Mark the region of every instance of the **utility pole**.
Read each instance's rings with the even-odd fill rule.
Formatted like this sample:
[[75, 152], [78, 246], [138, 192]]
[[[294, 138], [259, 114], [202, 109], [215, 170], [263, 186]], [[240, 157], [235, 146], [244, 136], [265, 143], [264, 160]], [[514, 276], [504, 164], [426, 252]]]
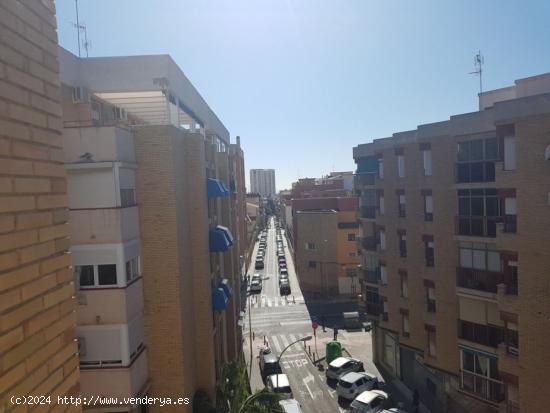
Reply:
[[479, 85], [480, 91], [479, 93], [481, 94], [483, 90], [482, 85], [482, 74], [483, 70], [484, 58], [480, 51], [477, 52], [479, 53], [475, 55], [474, 60], [475, 71], [468, 73], [471, 74], [478, 75], [479, 77]]

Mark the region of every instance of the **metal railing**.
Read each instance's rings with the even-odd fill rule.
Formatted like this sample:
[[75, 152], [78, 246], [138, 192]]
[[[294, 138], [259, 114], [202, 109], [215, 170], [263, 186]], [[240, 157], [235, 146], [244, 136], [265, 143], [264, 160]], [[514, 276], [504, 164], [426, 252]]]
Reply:
[[502, 218], [497, 216], [456, 216], [455, 222], [457, 235], [489, 237], [496, 237], [496, 224], [502, 220]]
[[494, 272], [469, 268], [457, 267], [457, 286], [470, 289], [492, 293], [497, 293], [499, 283], [500, 284], [506, 284], [506, 293], [512, 295], [517, 295], [517, 279], [515, 280], [511, 277], [507, 277], [503, 272]]
[[497, 348], [504, 339], [504, 329], [505, 328], [479, 324], [462, 320], [458, 320], [459, 324], [459, 338], [487, 346]]

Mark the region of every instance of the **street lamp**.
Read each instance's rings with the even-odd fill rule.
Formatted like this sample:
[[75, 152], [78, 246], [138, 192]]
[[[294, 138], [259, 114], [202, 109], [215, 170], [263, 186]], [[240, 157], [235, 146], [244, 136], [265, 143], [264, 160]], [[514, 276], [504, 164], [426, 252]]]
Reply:
[[[306, 342], [311, 340], [313, 336], [309, 335], [298, 339], [293, 342], [292, 342], [283, 349], [279, 355], [277, 361], [278, 364], [280, 364], [280, 361], [283, 354], [288, 348], [297, 343], [302, 342]], [[278, 389], [278, 380], [279, 374], [277, 374], [276, 377], [276, 386]]]

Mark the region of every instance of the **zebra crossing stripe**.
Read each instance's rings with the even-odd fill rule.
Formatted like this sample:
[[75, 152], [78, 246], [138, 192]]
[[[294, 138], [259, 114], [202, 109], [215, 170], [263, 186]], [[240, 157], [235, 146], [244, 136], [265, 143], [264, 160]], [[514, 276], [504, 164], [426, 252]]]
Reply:
[[290, 334], [289, 337], [291, 341], [291, 342], [295, 342], [297, 339], [295, 335], [294, 334]]
[[277, 307], [279, 302], [278, 299], [275, 299], [274, 302], [274, 306]]
[[276, 336], [271, 336], [270, 339], [272, 342], [272, 347], [277, 351], [275, 352], [280, 353], [281, 349], [281, 348], [278, 341]]
[[280, 335], [282, 343], [284, 347], [287, 347], [289, 344], [285, 335]]

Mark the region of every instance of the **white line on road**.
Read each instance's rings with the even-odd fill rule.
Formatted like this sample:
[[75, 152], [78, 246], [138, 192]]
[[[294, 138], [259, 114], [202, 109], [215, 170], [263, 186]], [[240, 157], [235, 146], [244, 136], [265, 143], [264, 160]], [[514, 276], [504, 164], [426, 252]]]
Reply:
[[285, 335], [280, 335], [281, 339], [282, 342], [284, 347], [283, 348], [288, 346], [289, 344]]
[[275, 349], [277, 353], [280, 353], [281, 349], [281, 348], [278, 341], [276, 336], [271, 336], [271, 340]]
[[315, 399], [315, 397], [313, 393], [311, 391], [308, 385], [309, 382], [314, 382], [314, 377], [309, 372], [308, 375], [302, 379], [303, 382], [312, 399]]

